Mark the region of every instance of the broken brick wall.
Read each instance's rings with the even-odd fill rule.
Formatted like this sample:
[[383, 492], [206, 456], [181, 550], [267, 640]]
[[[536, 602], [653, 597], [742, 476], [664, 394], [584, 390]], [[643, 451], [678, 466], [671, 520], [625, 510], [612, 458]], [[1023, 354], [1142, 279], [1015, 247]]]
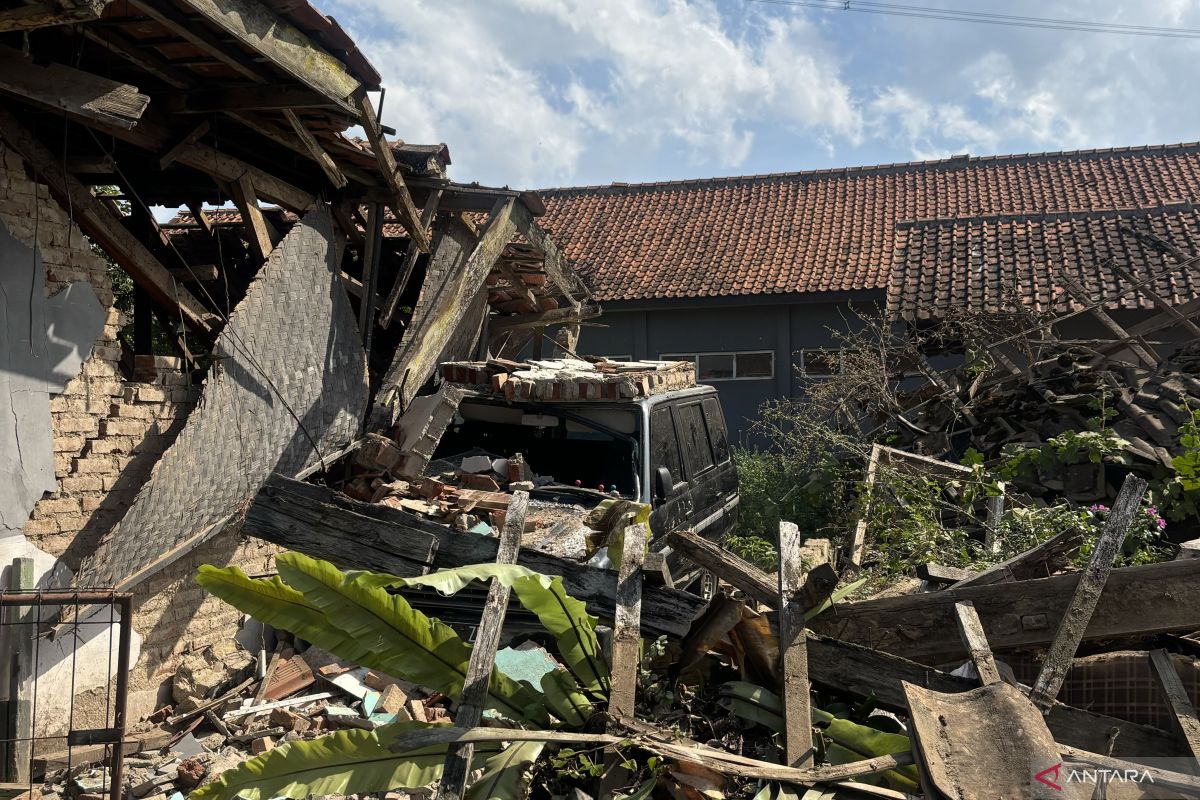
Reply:
[[[120, 366], [122, 351], [117, 334], [124, 321], [115, 306], [108, 266], [43, 185], [30, 180], [17, 153], [3, 149], [0, 162], [0, 226], [27, 247], [36, 244], [44, 269], [44, 291], [48, 298], [77, 281], [89, 286], [105, 310], [102, 329], [91, 346], [81, 345], [82, 365], [78, 373], [49, 397], [55, 488], [37, 501], [22, 531], [28, 544], [9, 542], [5, 555], [24, 555], [20, 547], [34, 546], [74, 571], [96, 543], [125, 513], [161, 455], [175, 437], [201, 393], [171, 359], [156, 358], [157, 368], [139, 376], [149, 380], [125, 381]], [[141, 639], [140, 655], [130, 679], [130, 720], [153, 709], [163, 681], [168, 681], [182, 652], [235, 636], [241, 615], [231, 607], [206, 597], [192, 577], [199, 563], [237, 564], [251, 574], [272, 570], [273, 547], [227, 531], [135, 587], [135, 630]], [[103, 725], [103, 688], [80, 692], [76, 702], [74, 726]]]

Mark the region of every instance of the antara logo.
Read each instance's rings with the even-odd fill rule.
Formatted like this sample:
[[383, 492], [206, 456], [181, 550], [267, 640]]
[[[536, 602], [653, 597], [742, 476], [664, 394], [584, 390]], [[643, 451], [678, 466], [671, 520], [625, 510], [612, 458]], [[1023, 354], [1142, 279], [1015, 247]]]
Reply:
[[1033, 775], [1036, 780], [1052, 788], [1057, 791], [1062, 791], [1062, 786], [1057, 782], [1060, 777], [1060, 770], [1062, 766], [1061, 762]]

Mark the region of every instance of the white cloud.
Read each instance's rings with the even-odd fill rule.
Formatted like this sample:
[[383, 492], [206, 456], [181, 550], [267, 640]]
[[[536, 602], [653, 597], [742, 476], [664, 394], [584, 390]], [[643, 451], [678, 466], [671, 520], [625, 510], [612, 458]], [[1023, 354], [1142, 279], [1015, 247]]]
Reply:
[[359, 0], [333, 9], [383, 74], [388, 91], [383, 118], [407, 140], [448, 142], [458, 178], [533, 186], [588, 180], [637, 179], [649, 170], [661, 177], [675, 176], [680, 161], [698, 171], [733, 171], [751, 155], [757, 127], [769, 126], [856, 142], [861, 135], [861, 121], [833, 54], [802, 15], [779, 17], [743, 7], [736, 27], [708, 0], [687, 3], [682, 0], [505, 0], [488, 4], [427, 2], [423, 0]]

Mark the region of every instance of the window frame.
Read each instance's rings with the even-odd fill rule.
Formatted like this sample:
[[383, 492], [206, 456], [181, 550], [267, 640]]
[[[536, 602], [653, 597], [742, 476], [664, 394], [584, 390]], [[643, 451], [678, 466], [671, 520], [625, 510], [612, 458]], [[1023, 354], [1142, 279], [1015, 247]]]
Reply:
[[[813, 347], [811, 348], [802, 348], [798, 351], [800, 355], [799, 363], [801, 377], [815, 379], [825, 379], [844, 374], [844, 365], [843, 348], [829, 347]], [[811, 352], [836, 355], [837, 372], [808, 373], [807, 365], [807, 354]]]
[[[706, 351], [691, 353], [660, 353], [659, 359], [673, 361], [691, 361], [695, 370], [697, 382], [714, 382], [757, 381], [775, 380], [776, 374], [776, 355], [774, 350], [740, 350], [736, 351]], [[701, 378], [699, 360], [701, 356], [730, 356], [734, 357], [734, 377], [722, 378]], [[744, 377], [738, 375], [738, 355], [769, 355], [771, 367], [769, 375]]]

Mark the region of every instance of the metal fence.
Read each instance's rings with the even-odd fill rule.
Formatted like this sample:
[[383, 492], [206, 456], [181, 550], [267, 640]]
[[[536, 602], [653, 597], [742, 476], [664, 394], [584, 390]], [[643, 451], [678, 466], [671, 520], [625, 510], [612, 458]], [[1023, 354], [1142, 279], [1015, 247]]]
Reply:
[[[105, 590], [51, 591], [0, 590], [0, 721], [0, 797], [27, 793], [30, 798], [47, 782], [58, 784], [75, 782], [75, 794], [121, 798], [125, 718], [132, 631], [132, 594]], [[76, 727], [77, 693], [88, 688], [86, 681], [91, 680], [93, 701], [81, 716], [91, 726], [101, 720], [103, 727]], [[102, 666], [96, 660], [108, 657]]]

